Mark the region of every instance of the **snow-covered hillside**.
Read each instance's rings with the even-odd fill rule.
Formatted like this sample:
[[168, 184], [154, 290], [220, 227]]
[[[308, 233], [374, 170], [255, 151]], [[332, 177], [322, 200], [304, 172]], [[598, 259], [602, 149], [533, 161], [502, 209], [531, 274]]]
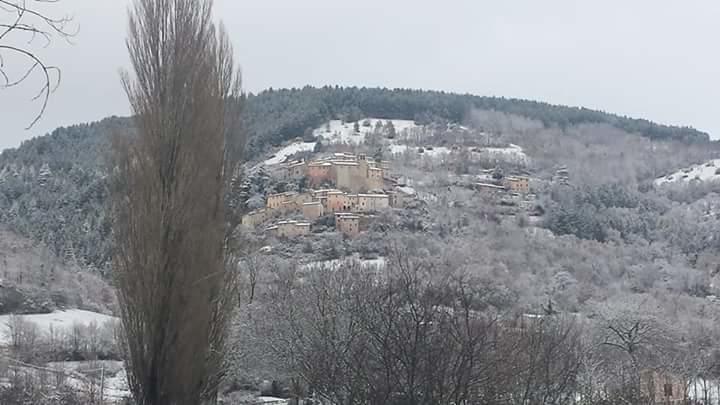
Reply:
[[713, 181], [720, 180], [720, 159], [715, 159], [702, 164], [689, 167], [655, 180], [655, 184], [659, 186], [661, 185], [679, 182], [702, 181]]
[[[57, 311], [46, 314], [34, 314], [22, 315], [24, 321], [33, 323], [37, 325], [40, 333], [45, 334], [52, 328], [55, 332], [66, 331], [71, 329], [74, 325], [78, 324], [86, 326], [94, 322], [96, 325], [101, 326], [108, 322], [117, 321], [118, 318], [94, 312], [74, 309], [65, 311]], [[0, 318], [0, 346], [10, 344], [9, 327], [12, 315], [2, 315]]]
[[[368, 118], [357, 121], [357, 128], [355, 122], [346, 122], [339, 120], [331, 120], [313, 131], [313, 135], [325, 143], [335, 144], [358, 145], [366, 141], [369, 135], [373, 134], [377, 128], [381, 128], [384, 135], [390, 121], [395, 131], [395, 136], [391, 140], [384, 136], [381, 141], [389, 154], [397, 157], [408, 153], [417, 157], [435, 158], [443, 159], [452, 154], [460, 152], [464, 149], [456, 147], [440, 146], [423, 143], [430, 140], [436, 129], [426, 126], [417, 124], [411, 120], [387, 120], [375, 118]], [[505, 160], [520, 163], [527, 163], [528, 157], [520, 146], [513, 144], [503, 147], [473, 147], [469, 149], [471, 158], [488, 158]], [[315, 142], [304, 142], [296, 141], [280, 149], [270, 158], [265, 161], [264, 165], [276, 165], [284, 162], [293, 154], [304, 151], [312, 151], [315, 146]], [[453, 131], [469, 131], [469, 129], [460, 125], [450, 124], [447, 129]]]
[[313, 131], [313, 135], [319, 137], [332, 143], [360, 144], [364, 141], [367, 135], [372, 133], [378, 124], [385, 125], [388, 121], [392, 122], [394, 128], [398, 136], [401, 137], [408, 135], [410, 130], [414, 129], [423, 128], [411, 120], [385, 120], [374, 118], [359, 120], [358, 125], [360, 130], [357, 134], [354, 129], [354, 122], [345, 122], [338, 120], [333, 120], [318, 128]]
[[480, 154], [485, 153], [490, 155], [503, 156], [520, 160], [526, 161], [528, 157], [520, 146], [514, 144], [510, 144], [506, 147], [490, 147], [480, 148], [475, 152]]
[[316, 142], [295, 142], [291, 144], [284, 147], [275, 153], [274, 156], [270, 158], [265, 161], [265, 165], [276, 165], [284, 162], [288, 157], [293, 155], [296, 153], [306, 151], [311, 151], [314, 149]]

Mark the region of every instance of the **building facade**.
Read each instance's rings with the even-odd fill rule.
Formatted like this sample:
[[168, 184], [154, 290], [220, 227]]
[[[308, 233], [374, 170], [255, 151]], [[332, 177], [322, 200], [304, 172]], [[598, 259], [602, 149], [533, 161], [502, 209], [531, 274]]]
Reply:
[[335, 220], [336, 230], [346, 236], [351, 237], [357, 237], [360, 233], [360, 216], [355, 214], [347, 213], [335, 213]]
[[267, 231], [274, 236], [284, 238], [293, 238], [309, 234], [311, 225], [309, 222], [303, 222], [291, 220], [287, 221], [281, 221], [272, 226], [267, 228]]
[[247, 227], [254, 228], [261, 224], [265, 222], [270, 218], [271, 212], [265, 209], [258, 209], [251, 212], [243, 216], [241, 221], [242, 225]]
[[316, 220], [324, 215], [325, 211], [324, 207], [321, 201], [313, 201], [311, 202], [305, 202], [302, 206], [303, 217], [307, 220], [312, 221]]
[[337, 187], [354, 193], [378, 189], [382, 189], [384, 185], [384, 178], [388, 162], [377, 162], [362, 154], [357, 156], [343, 153], [337, 153], [326, 159], [318, 160], [307, 163], [303, 162], [295, 162], [286, 166], [286, 175], [293, 178], [300, 177], [304, 174], [308, 179], [310, 187], [316, 187], [326, 182], [333, 183]]
[[511, 176], [506, 179], [506, 184], [510, 191], [516, 193], [524, 194], [528, 194], [530, 191], [529, 178], [522, 176]]

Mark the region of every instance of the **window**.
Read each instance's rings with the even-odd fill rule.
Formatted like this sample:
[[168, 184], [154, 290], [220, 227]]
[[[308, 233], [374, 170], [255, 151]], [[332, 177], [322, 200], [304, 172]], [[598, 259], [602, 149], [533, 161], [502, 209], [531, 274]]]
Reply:
[[664, 386], [664, 395], [667, 397], [672, 397], [673, 395], [673, 385], [670, 383], [665, 383]]

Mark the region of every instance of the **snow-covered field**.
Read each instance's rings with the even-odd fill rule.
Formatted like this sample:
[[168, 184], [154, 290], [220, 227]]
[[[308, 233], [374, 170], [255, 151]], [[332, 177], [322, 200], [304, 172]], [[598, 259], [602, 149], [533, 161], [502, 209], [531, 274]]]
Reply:
[[[47, 314], [35, 314], [21, 315], [26, 322], [31, 322], [37, 325], [40, 333], [47, 333], [51, 328], [55, 331], [69, 330], [73, 325], [78, 324], [86, 326], [94, 322], [96, 325], [101, 326], [110, 321], [117, 321], [118, 318], [94, 312], [74, 309], [75, 310], [57, 311]], [[0, 318], [0, 346], [8, 344], [10, 340], [8, 334], [8, 326], [11, 319], [12, 315], [2, 315]]]
[[[373, 132], [378, 122], [385, 126], [386, 121], [391, 121], [399, 137], [405, 134], [409, 130], [421, 127], [411, 120], [385, 120], [374, 118], [369, 118], [358, 121], [360, 132], [356, 133], [354, 129], [354, 122], [343, 122], [339, 120], [333, 120], [314, 130], [313, 134], [332, 143], [360, 144], [364, 141], [367, 135]], [[366, 121], [370, 124], [368, 127]]]
[[276, 165], [284, 162], [288, 157], [293, 155], [296, 153], [304, 151], [312, 151], [317, 143], [314, 142], [296, 142], [284, 147], [275, 153], [275, 155], [264, 162], [265, 165]]
[[[425, 157], [443, 159], [456, 151], [445, 146], [419, 145], [425, 137], [431, 136], [434, 131], [425, 126], [416, 124], [413, 120], [387, 120], [375, 118], [368, 118], [358, 121], [359, 132], [355, 132], [355, 122], [344, 122], [340, 120], [331, 120], [313, 131], [313, 135], [327, 143], [353, 145], [358, 145], [366, 141], [367, 136], [373, 133], [378, 124], [384, 127], [388, 121], [392, 123], [397, 135], [394, 139], [382, 139], [390, 155], [396, 156], [409, 153], [417, 157]], [[481, 147], [471, 148], [473, 157], [491, 157], [497, 159], [504, 159], [516, 162], [527, 162], [528, 157], [520, 146], [512, 144], [506, 147]], [[315, 146], [315, 142], [294, 142], [280, 149], [270, 158], [265, 161], [264, 165], [276, 165], [284, 162], [289, 156], [302, 151], [312, 151]], [[462, 130], [467, 131], [467, 128], [456, 125], [449, 125], [447, 129]]]
[[678, 171], [669, 175], [656, 179], [654, 184], [659, 185], [680, 182], [689, 182], [694, 180], [705, 181], [711, 181], [720, 180], [720, 175], [715, 172], [720, 173], [720, 159], [716, 159], [699, 165], [695, 165]]

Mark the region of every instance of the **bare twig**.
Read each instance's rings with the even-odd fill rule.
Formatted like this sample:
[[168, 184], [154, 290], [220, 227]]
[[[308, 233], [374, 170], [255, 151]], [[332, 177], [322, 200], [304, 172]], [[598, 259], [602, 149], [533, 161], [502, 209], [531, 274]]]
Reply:
[[[18, 86], [33, 77], [35, 72], [40, 72], [41, 82], [40, 88], [36, 95], [32, 97], [32, 101], [41, 100], [40, 110], [26, 129], [33, 127], [40, 119], [46, 110], [51, 95], [58, 87], [61, 80], [60, 69], [47, 63], [36, 53], [28, 47], [33, 44], [38, 36], [44, 39], [43, 48], [51, 45], [54, 38], [59, 38], [69, 43], [78, 32], [69, 28], [74, 18], [67, 16], [56, 18], [44, 13], [41, 5], [59, 3], [61, 0], [0, 0], [0, 90]], [[29, 63], [29, 68], [20, 70], [20, 74], [15, 77], [10, 73], [9, 68], [6, 64], [7, 57], [12, 55]], [[25, 48], [10, 41], [11, 34], [17, 34], [16, 37], [24, 38]], [[9, 14], [7, 22], [3, 21], [3, 14]]]

